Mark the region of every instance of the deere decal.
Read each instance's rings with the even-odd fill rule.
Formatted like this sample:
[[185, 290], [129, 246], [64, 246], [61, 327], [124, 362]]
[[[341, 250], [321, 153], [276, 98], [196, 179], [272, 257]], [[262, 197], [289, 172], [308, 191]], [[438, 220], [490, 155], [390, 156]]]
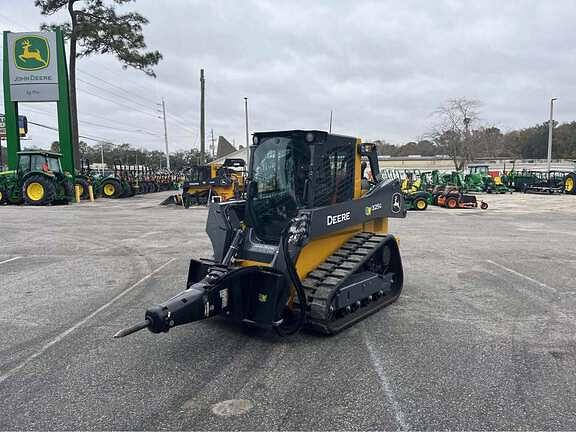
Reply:
[[47, 39], [40, 36], [30, 35], [16, 39], [14, 43], [14, 62], [16, 67], [21, 70], [28, 71], [34, 71], [44, 69], [50, 64], [50, 47]]

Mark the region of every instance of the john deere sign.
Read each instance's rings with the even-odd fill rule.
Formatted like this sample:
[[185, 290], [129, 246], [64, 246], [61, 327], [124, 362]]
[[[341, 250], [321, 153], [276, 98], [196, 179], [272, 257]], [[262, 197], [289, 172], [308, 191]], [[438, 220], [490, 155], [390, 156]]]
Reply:
[[16, 102], [55, 101], [59, 100], [58, 89], [58, 76], [56, 49], [56, 38], [54, 33], [48, 32], [44, 33], [8, 33], [10, 89], [11, 101]]
[[58, 118], [58, 128], [60, 148], [62, 155], [62, 166], [64, 170], [74, 175], [75, 166], [79, 165], [74, 158], [74, 147], [71, 136], [71, 129], [68, 82], [64, 38], [61, 28], [53, 32], [37, 32], [15, 33], [8, 31], [3, 31], [2, 36], [3, 69], [4, 117], [5, 134], [7, 142], [8, 156], [7, 160], [9, 169], [14, 170], [18, 165], [18, 153], [21, 149], [20, 138], [26, 131], [26, 122], [24, 118], [18, 115], [19, 102], [56, 102]]

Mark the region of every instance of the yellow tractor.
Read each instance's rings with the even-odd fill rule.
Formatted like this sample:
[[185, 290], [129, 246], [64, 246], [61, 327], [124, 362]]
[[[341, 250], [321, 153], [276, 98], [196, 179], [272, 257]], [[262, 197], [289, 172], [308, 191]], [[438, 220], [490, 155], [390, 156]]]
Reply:
[[[212, 203], [209, 208], [206, 230], [213, 246], [214, 253], [211, 259], [191, 260], [186, 289], [165, 302], [148, 308], [142, 322], [118, 332], [114, 337], [122, 337], [145, 328], [154, 333], [166, 332], [176, 326], [221, 315], [239, 323], [273, 328], [281, 335], [291, 334], [305, 327], [329, 334], [336, 333], [398, 299], [403, 285], [403, 270], [397, 239], [388, 232], [388, 218], [404, 218], [406, 213], [398, 179], [383, 181], [379, 171], [375, 146], [352, 137], [330, 134], [319, 130], [254, 133], [245, 200]], [[373, 180], [363, 179], [362, 158], [368, 159]]]
[[245, 161], [242, 159], [226, 159], [222, 165], [214, 164], [199, 166], [192, 166], [183, 185], [182, 202], [183, 206], [187, 208], [192, 204], [204, 205], [212, 201], [216, 201], [223, 202], [241, 198], [244, 191], [245, 175]]

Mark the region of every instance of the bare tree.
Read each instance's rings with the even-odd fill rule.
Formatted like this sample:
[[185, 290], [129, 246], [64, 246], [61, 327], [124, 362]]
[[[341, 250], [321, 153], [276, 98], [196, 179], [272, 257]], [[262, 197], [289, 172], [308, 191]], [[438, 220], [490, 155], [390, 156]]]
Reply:
[[445, 150], [452, 160], [456, 170], [462, 170], [468, 162], [474, 158], [474, 145], [471, 134], [472, 129], [479, 119], [479, 109], [481, 105], [479, 101], [463, 98], [458, 98], [449, 100], [435, 110], [432, 114], [436, 118], [436, 122], [431, 131], [431, 135], [437, 145]]

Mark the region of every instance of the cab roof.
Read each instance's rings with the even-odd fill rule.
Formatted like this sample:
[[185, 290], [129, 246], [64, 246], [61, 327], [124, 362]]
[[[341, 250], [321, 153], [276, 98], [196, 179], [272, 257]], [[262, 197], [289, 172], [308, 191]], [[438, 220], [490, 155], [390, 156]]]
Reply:
[[328, 136], [348, 139], [352, 140], [356, 140], [358, 138], [351, 136], [341, 135], [335, 134], [331, 134], [325, 131], [317, 130], [286, 130], [282, 131], [276, 131], [256, 132], [252, 135], [261, 137], [278, 136], [292, 136], [290, 137], [299, 136], [304, 136], [309, 133], [320, 136], [325, 140]]
[[56, 157], [61, 158], [63, 154], [55, 152], [46, 150], [24, 150], [26, 151], [21, 151], [16, 154], [21, 155], [41, 155], [51, 157]]

